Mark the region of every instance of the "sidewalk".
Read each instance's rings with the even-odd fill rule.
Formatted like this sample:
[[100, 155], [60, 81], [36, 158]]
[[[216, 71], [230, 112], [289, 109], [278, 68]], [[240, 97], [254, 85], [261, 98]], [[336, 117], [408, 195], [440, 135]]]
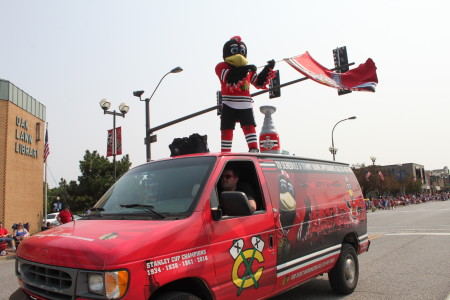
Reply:
[[15, 259], [16, 255], [16, 253], [14, 252], [8, 252], [8, 254], [4, 256], [0, 256], [0, 261], [6, 260], [10, 260]]

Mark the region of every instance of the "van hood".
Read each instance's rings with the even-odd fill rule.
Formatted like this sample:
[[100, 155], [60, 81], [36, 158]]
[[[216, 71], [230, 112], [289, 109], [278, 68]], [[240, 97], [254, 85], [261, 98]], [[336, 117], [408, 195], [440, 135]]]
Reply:
[[208, 241], [205, 231], [201, 212], [195, 212], [187, 219], [163, 221], [159, 220], [79, 220], [62, 225], [52, 229], [41, 232], [23, 241], [17, 251], [18, 257], [40, 263], [68, 267], [91, 269], [108, 269], [126, 264], [135, 261], [149, 259], [166, 254], [207, 245]]

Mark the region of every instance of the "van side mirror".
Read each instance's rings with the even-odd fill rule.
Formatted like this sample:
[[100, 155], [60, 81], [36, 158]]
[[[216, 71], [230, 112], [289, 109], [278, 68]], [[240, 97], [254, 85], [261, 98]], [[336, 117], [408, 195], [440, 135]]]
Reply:
[[225, 191], [221, 193], [221, 199], [220, 203], [224, 215], [233, 216], [247, 216], [252, 214], [252, 213], [247, 196], [243, 192], [229, 191]]
[[213, 208], [215, 209], [211, 209], [211, 212], [213, 220], [217, 221], [221, 219], [222, 217], [222, 210], [219, 208]]

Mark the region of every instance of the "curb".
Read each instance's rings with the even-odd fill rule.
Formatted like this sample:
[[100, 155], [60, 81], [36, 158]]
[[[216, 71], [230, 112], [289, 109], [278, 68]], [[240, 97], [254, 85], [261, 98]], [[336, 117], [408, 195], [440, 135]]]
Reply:
[[12, 260], [16, 258], [16, 254], [14, 253], [8, 253], [8, 254], [4, 256], [0, 256], [0, 261], [8, 260]]

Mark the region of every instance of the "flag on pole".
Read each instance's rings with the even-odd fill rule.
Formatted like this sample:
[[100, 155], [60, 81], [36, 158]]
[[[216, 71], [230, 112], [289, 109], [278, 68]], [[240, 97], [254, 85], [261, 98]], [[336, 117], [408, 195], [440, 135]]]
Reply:
[[303, 54], [295, 57], [283, 59], [295, 69], [304, 75], [313, 80], [324, 85], [335, 88], [345, 90], [374, 92], [378, 82], [375, 63], [370, 58], [364, 63], [353, 69], [343, 73], [334, 72], [326, 68], [313, 59], [307, 51]]
[[367, 171], [365, 176], [367, 181], [369, 181], [369, 177], [371, 176], [371, 172], [369, 171]]
[[114, 145], [113, 147], [114, 142], [113, 138], [114, 134], [114, 129], [108, 130], [107, 139], [107, 157], [117, 155], [121, 155], [122, 153], [122, 144], [121, 127], [117, 127], [115, 130], [115, 136], [116, 140], [115, 143], [116, 149], [114, 152]]
[[384, 177], [381, 171], [381, 169], [378, 173], [382, 181], [384, 181]]
[[48, 128], [46, 128], [45, 140], [44, 149], [44, 163], [46, 162], [47, 158], [50, 153], [48, 138]]

